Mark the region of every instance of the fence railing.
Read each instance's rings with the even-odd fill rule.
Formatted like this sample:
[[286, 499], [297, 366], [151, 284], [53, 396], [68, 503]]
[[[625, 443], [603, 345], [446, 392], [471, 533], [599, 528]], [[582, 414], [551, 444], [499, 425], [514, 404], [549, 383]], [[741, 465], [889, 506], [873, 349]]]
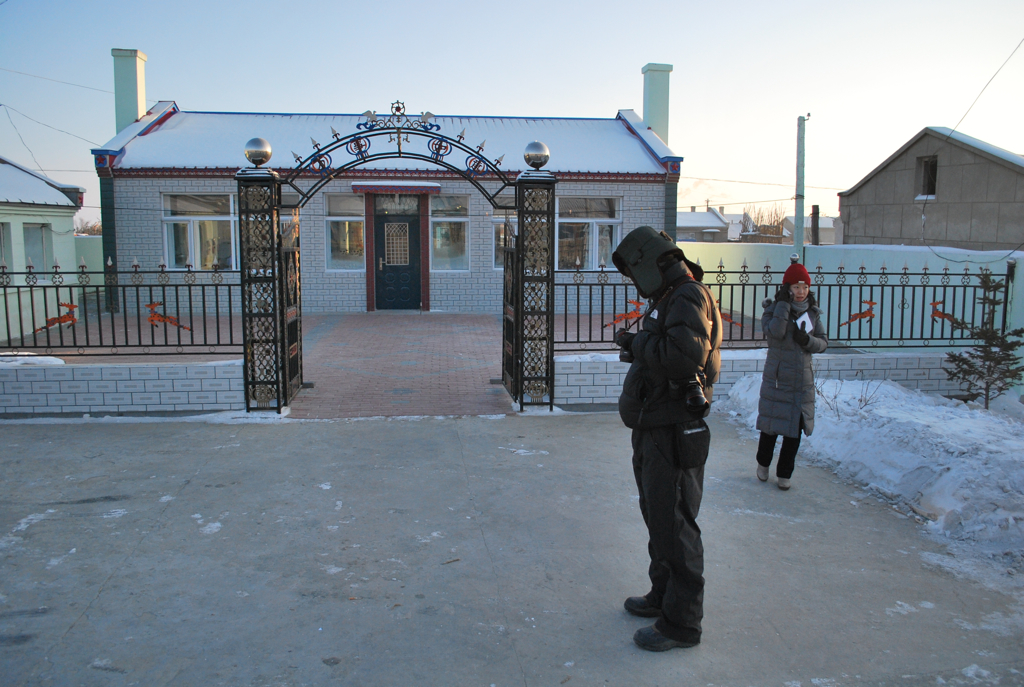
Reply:
[[51, 272], [10, 272], [0, 265], [0, 351], [29, 351], [55, 355], [207, 355], [242, 354], [243, 348], [239, 272], [231, 270], [197, 271], [140, 270], [91, 272], [83, 268], [69, 274], [56, 268]]
[[[979, 343], [953, 324], [955, 319], [973, 326], [980, 325], [985, 314], [980, 303], [980, 272], [952, 272], [948, 266], [935, 273], [926, 268], [912, 274], [908, 269], [868, 272], [863, 266], [851, 272], [841, 266], [834, 272], [811, 270], [812, 292], [825, 315], [823, 323], [832, 344], [850, 347], [890, 347], [971, 346]], [[612, 271], [558, 272], [555, 285], [556, 321], [556, 351], [615, 350], [614, 331], [647, 309], [631, 281]], [[718, 301], [723, 320], [723, 345], [730, 347], [754, 347], [766, 345], [760, 322], [765, 298], [773, 298], [782, 282], [784, 270], [749, 271], [746, 267], [730, 272], [722, 265], [705, 273], [704, 281]], [[1014, 276], [1013, 265], [1008, 265], [1004, 275], [992, 275], [1003, 282], [1002, 304], [995, 315], [995, 322], [1005, 330], [1008, 316], [1007, 295]]]

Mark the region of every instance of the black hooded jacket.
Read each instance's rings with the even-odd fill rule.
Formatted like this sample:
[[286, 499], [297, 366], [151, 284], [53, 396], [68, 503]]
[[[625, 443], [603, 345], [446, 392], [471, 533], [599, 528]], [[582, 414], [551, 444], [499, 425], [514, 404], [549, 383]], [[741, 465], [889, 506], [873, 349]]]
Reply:
[[626, 427], [644, 429], [682, 423], [696, 418], [687, 411], [681, 394], [670, 394], [669, 379], [678, 382], [683, 388], [701, 372], [705, 375], [705, 396], [711, 402], [712, 385], [717, 379], [720, 367], [720, 346], [722, 338], [722, 325], [719, 312], [709, 288], [688, 276], [679, 279], [649, 308], [642, 321], [641, 329], [630, 343], [634, 360], [627, 374], [619, 400], [620, 415]]

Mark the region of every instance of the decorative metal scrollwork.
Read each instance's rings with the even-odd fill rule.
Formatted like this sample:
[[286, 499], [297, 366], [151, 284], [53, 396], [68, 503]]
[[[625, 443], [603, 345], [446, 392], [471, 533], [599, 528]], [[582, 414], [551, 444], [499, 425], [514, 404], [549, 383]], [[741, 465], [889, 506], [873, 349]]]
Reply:
[[929, 275], [926, 274], [921, 277], [920, 281], [922, 285], [926, 285], [930, 284], [930, 279]]
[[12, 281], [11, 276], [5, 273], [0, 273], [0, 286], [7, 287], [11, 285]]
[[137, 272], [133, 272], [130, 276], [130, 280], [133, 285], [138, 286], [142, 284], [144, 280], [144, 275]]
[[391, 115], [386, 117], [378, 118], [375, 111], [369, 110], [363, 114], [367, 121], [355, 125], [357, 129], [369, 131], [383, 129], [402, 129], [406, 128], [415, 129], [427, 132], [440, 130], [441, 126], [432, 122], [433, 115], [427, 111], [416, 118], [411, 118], [407, 115], [404, 103], [396, 100], [391, 106]]
[[908, 275], [906, 274], [902, 274], [904, 275], [901, 275], [899, 280], [900, 284], [904, 286], [908, 285], [910, 280]]
[[948, 274], [944, 274], [940, 279], [940, 283], [945, 286], [945, 285], [949, 285], [950, 281], [950, 278]]
[[746, 271], [742, 272], [739, 278], [740, 283], [745, 285], [749, 283], [749, 275]]
[[889, 280], [889, 278], [887, 274], [882, 274], [879, 278], [879, 284], [884, 285], [888, 284]]
[[605, 286], [608, 282], [608, 278], [609, 278], [607, 273], [602, 271], [597, 278], [598, 283]]
[[196, 273], [189, 271], [184, 274], [183, 279], [186, 284], [190, 285], [194, 285], [196, 282]]
[[82, 272], [77, 277], [78, 284], [82, 286], [86, 286], [90, 284], [91, 278], [89, 274]]
[[574, 284], [581, 285], [584, 281], [584, 275], [578, 271], [573, 273], [573, 280]]
[[720, 274], [716, 275], [716, 279], [717, 283], [721, 284], [725, 284], [727, 280], [727, 278], [723, 271], [718, 273]]
[[211, 275], [211, 282], [218, 285], [223, 283], [223, 274], [216, 271]]
[[482, 157], [475, 155], [469, 155], [466, 160], [466, 166], [467, 172], [474, 176], [478, 176], [487, 172], [487, 166], [485, 161]]
[[770, 271], [766, 270], [762, 275], [762, 282], [765, 284], [771, 284], [773, 280], [773, 276]]
[[365, 159], [371, 146], [371, 142], [367, 138], [357, 137], [348, 142], [345, 147], [350, 154], [359, 159]]
[[158, 283], [162, 285], [167, 285], [170, 280], [169, 274], [162, 271], [158, 274], [157, 279]]
[[910, 307], [910, 303], [905, 299], [902, 299], [898, 306], [900, 309], [905, 310]]
[[840, 273], [836, 278], [836, 283], [839, 284], [845, 284], [846, 282], [846, 275], [842, 273]]
[[867, 281], [867, 276], [863, 273], [862, 273], [858, 275], [857, 279], [857, 283], [861, 285], [866, 285]]
[[309, 163], [309, 168], [320, 176], [323, 177], [327, 176], [333, 172], [333, 165], [331, 156], [326, 153], [321, 153], [312, 158]]
[[51, 278], [51, 283], [55, 286], [59, 286], [63, 285], [64, 281], [64, 276], [55, 270], [54, 274]]
[[431, 158], [438, 162], [442, 161], [444, 157], [451, 153], [453, 149], [452, 145], [446, 140], [439, 138], [432, 138], [428, 144], [428, 148], [431, 152]]

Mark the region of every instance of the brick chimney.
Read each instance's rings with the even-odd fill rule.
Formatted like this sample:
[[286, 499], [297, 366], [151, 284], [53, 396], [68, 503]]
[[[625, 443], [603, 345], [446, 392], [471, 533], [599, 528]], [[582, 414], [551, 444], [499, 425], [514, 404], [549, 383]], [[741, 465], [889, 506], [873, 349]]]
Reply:
[[669, 123], [669, 74], [673, 71], [673, 66], [668, 64], [649, 63], [641, 69], [644, 76], [643, 115], [644, 124], [657, 134], [666, 145], [669, 143], [668, 129]]
[[115, 104], [116, 130], [118, 134], [125, 128], [139, 119], [146, 113], [145, 70], [146, 55], [140, 51], [131, 49], [112, 49], [111, 53], [114, 59]]

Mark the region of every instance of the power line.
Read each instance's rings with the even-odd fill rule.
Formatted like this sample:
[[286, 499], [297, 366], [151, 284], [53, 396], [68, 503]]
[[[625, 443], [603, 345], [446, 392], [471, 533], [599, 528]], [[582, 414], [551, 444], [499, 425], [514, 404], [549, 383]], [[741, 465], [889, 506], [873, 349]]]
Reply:
[[[0, 106], [17, 113], [27, 119], [43, 126], [76, 138], [96, 146], [102, 145], [90, 140], [44, 123], [34, 119], [14, 108], [4, 103], [0, 103]], [[10, 116], [8, 112], [8, 117], [10, 120]]]
[[[107, 90], [60, 80], [10, 69], [0, 67], [0, 71], [3, 71], [39, 79], [95, 91], [115, 95], [114, 91]], [[147, 102], [155, 103], [160, 101], [147, 98]]]
[[[1004, 260], [1017, 251], [1024, 248], [1024, 241], [1001, 257], [993, 260], [985, 261], [959, 260], [943, 256], [936, 251], [934, 247], [926, 243], [926, 211], [928, 203], [926, 198], [922, 208], [922, 242], [935, 256], [954, 263], [990, 264]], [[1007, 58], [995, 72], [982, 89], [964, 114], [946, 137], [945, 142], [947, 143], [982, 95], [998, 74], [1024, 43], [1024, 37]]]
[[35, 161], [37, 169], [41, 169], [41, 165], [36, 158], [32, 150], [30, 149], [10, 116], [9, 110], [5, 108], [5, 112], [12, 126], [18, 135], [23, 145], [30, 154], [33, 160]]
[[[763, 182], [723, 179], [709, 178], [691, 177], [680, 176], [679, 179], [686, 179], [702, 181], [710, 181], [730, 183], [738, 183], [755, 185], [774, 186], [788, 187], [793, 184], [788, 184], [769, 182]], [[807, 188], [822, 190], [833, 190], [840, 191], [847, 190], [844, 188], [822, 187], [812, 186], [804, 186]]]

